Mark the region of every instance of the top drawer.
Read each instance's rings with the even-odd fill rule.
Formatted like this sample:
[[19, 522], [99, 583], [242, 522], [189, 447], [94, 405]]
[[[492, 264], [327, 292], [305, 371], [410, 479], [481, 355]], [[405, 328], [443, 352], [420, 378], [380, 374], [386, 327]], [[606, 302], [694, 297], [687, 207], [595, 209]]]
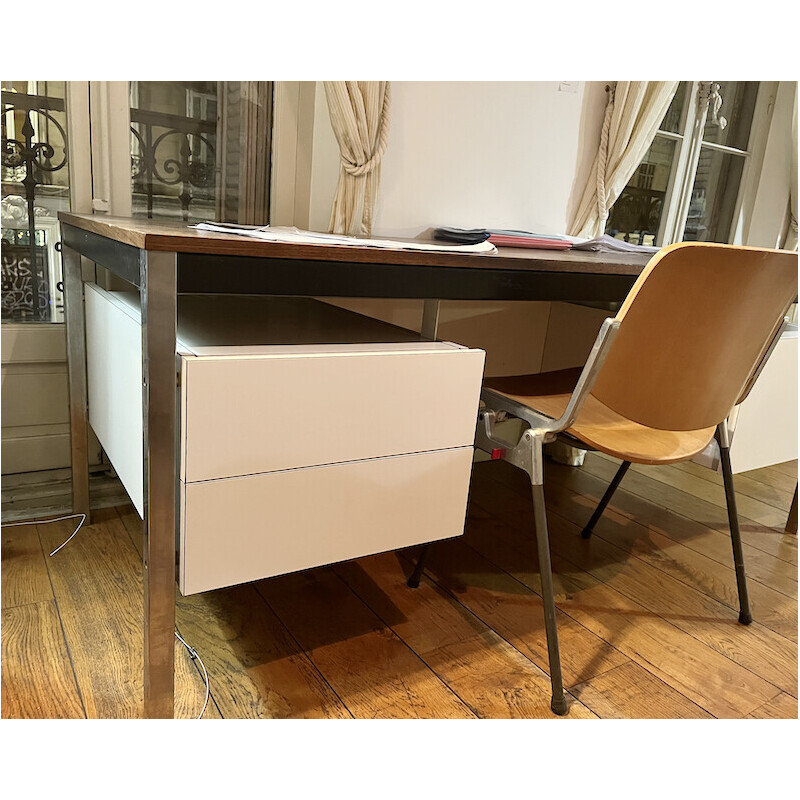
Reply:
[[374, 348], [371, 352], [309, 352], [297, 355], [182, 357], [182, 417], [183, 479], [187, 482], [463, 446], [473, 444], [483, 366], [483, 351], [432, 345], [411, 351]]

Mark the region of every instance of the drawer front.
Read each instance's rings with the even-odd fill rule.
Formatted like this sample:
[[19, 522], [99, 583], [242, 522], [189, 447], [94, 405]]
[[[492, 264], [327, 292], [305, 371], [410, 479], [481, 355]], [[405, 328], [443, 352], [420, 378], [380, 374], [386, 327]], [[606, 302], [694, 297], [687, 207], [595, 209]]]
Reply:
[[463, 534], [473, 447], [462, 448], [369, 460], [182, 485], [181, 507], [180, 590], [186, 595]]
[[293, 356], [183, 358], [182, 480], [193, 482], [293, 468], [464, 446], [473, 444], [484, 358], [483, 350], [454, 349], [426, 352], [330, 353]]

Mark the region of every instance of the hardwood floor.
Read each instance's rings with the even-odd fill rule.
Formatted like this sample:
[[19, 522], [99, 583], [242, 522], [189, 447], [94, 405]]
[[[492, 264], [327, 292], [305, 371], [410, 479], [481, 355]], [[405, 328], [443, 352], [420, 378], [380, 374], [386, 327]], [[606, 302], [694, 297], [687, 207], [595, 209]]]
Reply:
[[[554, 718], [549, 709], [550, 685], [529, 485], [523, 473], [499, 462], [476, 463], [465, 536], [432, 546], [420, 588], [411, 591], [405, 583], [417, 552], [388, 553], [177, 600], [177, 628], [196, 649], [208, 670], [212, 696], [203, 718]], [[735, 476], [754, 624], [739, 626], [736, 587], [721, 478], [695, 464], [631, 468], [588, 542], [578, 534], [619, 464], [612, 458], [588, 453], [583, 469], [547, 462], [545, 480], [562, 660], [571, 718], [798, 718], [797, 537], [783, 531], [797, 476], [796, 461]], [[141, 523], [131, 505], [97, 509], [93, 522], [54, 557], [46, 556], [74, 530], [67, 521], [2, 529], [2, 716], [6, 718], [140, 717], [142, 713], [142, 610]], [[197, 717], [206, 694], [201, 674], [183, 646], [176, 642], [176, 717]]]

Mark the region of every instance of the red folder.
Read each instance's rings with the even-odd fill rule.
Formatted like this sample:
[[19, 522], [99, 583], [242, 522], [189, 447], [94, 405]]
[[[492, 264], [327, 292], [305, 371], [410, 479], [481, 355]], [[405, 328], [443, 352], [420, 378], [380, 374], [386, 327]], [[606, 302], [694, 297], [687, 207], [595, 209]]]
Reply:
[[519, 236], [508, 236], [492, 234], [487, 241], [499, 247], [514, 247], [563, 250], [570, 249], [572, 245], [571, 241], [548, 238], [543, 238]]

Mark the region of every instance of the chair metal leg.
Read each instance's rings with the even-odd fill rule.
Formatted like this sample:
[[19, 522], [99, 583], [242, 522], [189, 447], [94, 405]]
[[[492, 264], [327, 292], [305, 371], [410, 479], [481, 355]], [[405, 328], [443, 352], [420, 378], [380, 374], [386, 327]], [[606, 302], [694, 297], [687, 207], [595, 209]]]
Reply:
[[594, 512], [588, 523], [581, 532], [581, 536], [585, 539], [589, 539], [596, 524], [599, 520], [611, 498], [616, 490], [631, 464], [629, 461], [623, 461]]
[[415, 567], [411, 575], [408, 579], [407, 584], [410, 588], [418, 588], [423, 571], [428, 549], [430, 545], [426, 544], [423, 547], [420, 553]]
[[785, 532], [790, 533], [797, 534], [798, 530], [798, 486], [796, 485], [785, 528]]
[[535, 523], [535, 530], [541, 578], [545, 623], [552, 691], [551, 710], [556, 714], [561, 716], [567, 713], [567, 705], [564, 693], [559, 651], [553, 583], [543, 484], [532, 484], [532, 489]]
[[723, 478], [731, 536], [740, 607], [739, 622], [746, 625], [752, 623], [752, 617], [749, 606], [743, 555], [736, 502], [727, 436], [727, 429], [722, 433], [718, 427], [717, 438], [719, 446]]

